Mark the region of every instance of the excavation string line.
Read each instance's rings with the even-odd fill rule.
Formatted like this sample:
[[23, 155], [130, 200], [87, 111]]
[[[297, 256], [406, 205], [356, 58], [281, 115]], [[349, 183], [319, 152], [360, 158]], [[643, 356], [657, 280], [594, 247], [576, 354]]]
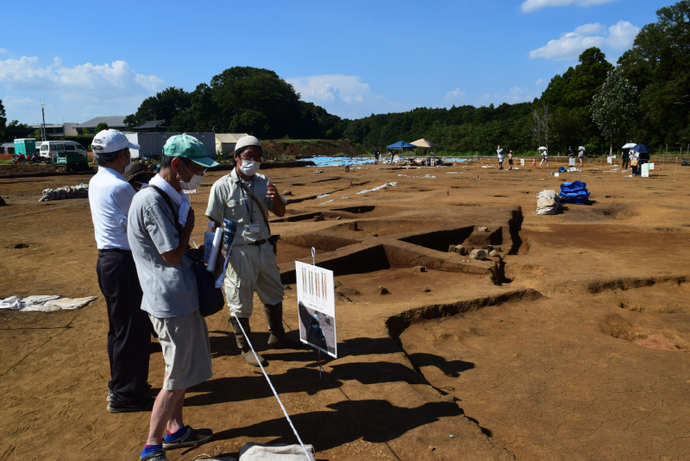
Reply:
[[273, 393], [279, 404], [292, 430], [305, 454], [307, 460], [314, 460], [307, 451], [297, 431], [294, 426], [292, 421], [286, 410], [262, 364], [261, 363], [247, 334], [243, 328], [241, 323], [235, 313], [231, 313], [236, 320], [246, 340], [249, 345], [256, 360]]
[[[241, 330], [244, 337], [249, 345], [254, 356], [259, 366], [282, 410], [292, 430], [305, 454], [307, 460], [312, 461], [313, 459], [307, 451], [294, 425], [270, 379], [259, 359], [248, 334], [245, 331], [237, 315], [233, 312], [231, 315], [235, 318]], [[194, 246], [198, 248], [196, 242], [192, 239]], [[227, 300], [225, 297], [225, 293], [222, 294], [228, 306]]]
[[73, 206], [88, 203], [88, 200], [85, 201], [71, 204], [56, 207], [52, 207], [52, 208], [27, 212], [14, 215], [0, 217], [0, 219], [4, 219], [9, 218], [21, 216], [29, 214], [42, 212], [47, 211], [49, 211], [61, 208]]

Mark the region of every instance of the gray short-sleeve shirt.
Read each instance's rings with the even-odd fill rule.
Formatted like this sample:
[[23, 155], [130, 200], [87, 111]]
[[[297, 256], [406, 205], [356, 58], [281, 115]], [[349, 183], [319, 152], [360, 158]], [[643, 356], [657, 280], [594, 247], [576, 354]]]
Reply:
[[177, 266], [172, 266], [163, 259], [161, 255], [177, 248], [179, 244], [179, 235], [175, 225], [175, 217], [163, 197], [154, 188], [146, 188], [135, 195], [129, 210], [127, 236], [134, 259], [143, 294], [141, 309], [158, 318], [166, 318], [189, 314], [199, 308], [196, 278], [190, 259], [185, 255]]
[[[274, 211], [274, 202], [266, 199], [268, 178], [258, 172], [247, 182], [242, 181], [234, 169], [230, 174], [224, 176], [215, 182], [211, 189], [208, 206], [205, 214], [210, 218], [222, 223], [223, 218], [234, 220], [238, 225], [235, 241], [235, 245], [247, 244], [262, 239], [270, 237], [267, 225], [257, 203], [240, 186], [241, 181], [263, 205], [265, 210]], [[251, 232], [251, 224], [258, 224], [258, 232]], [[284, 204], [286, 199], [279, 195]]]

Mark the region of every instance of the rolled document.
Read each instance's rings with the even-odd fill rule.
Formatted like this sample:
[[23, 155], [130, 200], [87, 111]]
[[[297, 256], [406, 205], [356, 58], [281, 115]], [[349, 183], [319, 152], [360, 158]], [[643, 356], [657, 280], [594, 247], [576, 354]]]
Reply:
[[217, 228], [215, 232], [207, 266], [207, 270], [210, 272], [214, 272], [216, 265], [219, 252], [220, 254], [221, 243], [223, 235], [223, 229]]
[[225, 259], [223, 264], [221, 273], [215, 283], [216, 288], [221, 288], [224, 280], [224, 277], [231, 254], [237, 229], [237, 223], [224, 217], [223, 219], [223, 230], [222, 246], [225, 253]]

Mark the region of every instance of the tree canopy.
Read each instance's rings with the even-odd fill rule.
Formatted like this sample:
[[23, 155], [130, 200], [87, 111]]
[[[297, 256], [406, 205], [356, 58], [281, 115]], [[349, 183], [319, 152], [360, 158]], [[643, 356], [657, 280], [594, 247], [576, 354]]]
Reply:
[[639, 89], [640, 99], [639, 107], [641, 115], [638, 136], [650, 145], [686, 143], [690, 142], [690, 0], [682, 0], [675, 4], [657, 10], [657, 22], [644, 26], [636, 37], [632, 49], [625, 52], [618, 61], [630, 82]]
[[636, 115], [638, 98], [637, 89], [624, 77], [622, 68], [618, 67], [610, 72], [600, 92], [593, 97], [592, 109], [592, 118], [604, 135], [610, 142], [609, 152], [612, 152], [613, 141], [631, 140], [632, 128]]

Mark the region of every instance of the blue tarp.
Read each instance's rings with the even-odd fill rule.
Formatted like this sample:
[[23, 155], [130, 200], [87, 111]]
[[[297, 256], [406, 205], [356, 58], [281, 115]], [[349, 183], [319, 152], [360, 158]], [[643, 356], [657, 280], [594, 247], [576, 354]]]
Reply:
[[573, 182], [566, 182], [561, 184], [560, 199], [562, 203], [585, 204], [590, 204], [589, 197], [590, 192], [586, 189], [586, 183], [579, 181], [575, 181]]
[[403, 141], [399, 141], [386, 147], [388, 149], [393, 150], [407, 148], [413, 148], [418, 147], [412, 144]]
[[314, 162], [317, 167], [337, 166], [350, 165], [374, 164], [374, 160], [373, 157], [315, 157], [313, 158], [305, 158], [297, 160], [299, 161], [309, 161]]

